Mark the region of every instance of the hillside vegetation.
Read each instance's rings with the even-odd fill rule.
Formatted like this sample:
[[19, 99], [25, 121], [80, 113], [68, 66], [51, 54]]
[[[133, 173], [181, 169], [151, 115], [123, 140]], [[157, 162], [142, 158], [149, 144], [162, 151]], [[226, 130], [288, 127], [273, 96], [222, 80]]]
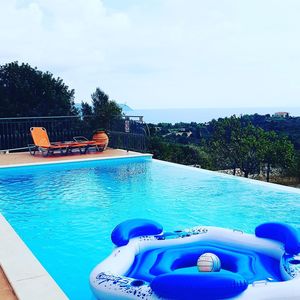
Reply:
[[300, 174], [300, 117], [276, 117], [268, 115], [260, 115], [256, 114], [238, 117], [222, 118], [205, 123], [178, 123], [173, 125], [168, 123], [150, 124], [151, 138], [150, 149], [156, 158], [171, 161], [188, 165], [198, 165], [204, 168], [215, 170], [226, 170], [231, 169], [234, 175], [238, 169], [245, 177], [252, 176], [261, 176], [268, 181], [276, 173], [276, 177], [294, 177], [293, 181], [299, 180]]

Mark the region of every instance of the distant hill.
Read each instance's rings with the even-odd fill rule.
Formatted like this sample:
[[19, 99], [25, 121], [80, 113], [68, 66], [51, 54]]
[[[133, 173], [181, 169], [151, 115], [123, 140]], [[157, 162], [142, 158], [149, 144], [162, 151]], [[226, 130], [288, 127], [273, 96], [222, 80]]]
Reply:
[[[214, 122], [220, 122], [223, 118], [219, 118], [218, 120], [202, 123], [190, 122], [192, 123], [182, 122], [173, 124], [169, 123], [164, 123], [152, 124], [152, 126], [159, 128], [155, 135], [162, 137], [170, 142], [192, 144], [199, 144], [202, 139], [209, 140], [213, 134], [215, 129]], [[264, 115], [255, 114], [251, 115], [244, 115], [238, 118], [242, 118], [244, 124], [250, 123], [255, 126], [263, 129], [266, 131], [275, 131], [280, 136], [287, 136], [291, 140], [295, 147], [295, 149], [300, 151], [300, 117], [278, 117], [278, 115], [271, 116], [270, 114]]]
[[81, 110], [81, 103], [75, 103], [75, 108], [77, 108], [80, 112]]
[[133, 111], [133, 109], [127, 105], [126, 104], [122, 104], [118, 103], [118, 105], [122, 110], [125, 114], [125, 112]]
[[[133, 111], [133, 109], [127, 105], [126, 104], [122, 104], [118, 103], [118, 105], [122, 110], [125, 114], [125, 112]], [[75, 103], [75, 107], [79, 110], [80, 113], [81, 110], [81, 103]]]

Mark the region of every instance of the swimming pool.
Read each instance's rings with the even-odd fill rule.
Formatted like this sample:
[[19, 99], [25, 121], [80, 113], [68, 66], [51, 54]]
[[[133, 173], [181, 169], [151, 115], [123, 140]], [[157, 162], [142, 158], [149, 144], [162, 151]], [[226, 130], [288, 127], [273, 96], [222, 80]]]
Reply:
[[47, 270], [71, 299], [94, 299], [89, 288], [88, 279], [91, 269], [110, 253], [112, 249], [110, 234], [114, 226], [126, 219], [140, 217], [153, 219], [161, 223], [167, 231], [202, 224], [241, 229], [251, 233], [258, 224], [268, 221], [281, 221], [300, 228], [300, 194], [298, 190], [281, 188], [274, 185], [263, 185], [257, 182], [163, 162], [145, 158], [116, 159], [27, 167], [0, 169], [0, 210]]

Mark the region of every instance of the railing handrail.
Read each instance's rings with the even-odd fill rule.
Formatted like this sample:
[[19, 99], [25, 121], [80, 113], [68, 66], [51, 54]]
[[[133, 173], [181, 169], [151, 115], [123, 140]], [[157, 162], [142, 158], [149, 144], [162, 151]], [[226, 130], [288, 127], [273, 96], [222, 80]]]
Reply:
[[125, 115], [122, 117], [126, 117], [124, 118], [129, 117], [139, 118], [143, 117], [145, 116], [140, 115]]
[[[92, 117], [98, 117], [94, 115], [67, 115], [65, 116], [42, 116], [22, 117], [10, 117], [0, 118], [0, 122], [2, 120], [21, 120], [38, 119], [53, 119], [70, 118], [75, 118]], [[143, 116], [134, 116], [136, 115], [129, 116], [125, 115], [120, 117], [125, 118], [143, 118]]]
[[53, 116], [37, 117], [12, 117], [0, 118], [0, 120], [20, 120], [37, 119], [49, 119], [56, 118], [54, 119], [65, 118], [77, 118], [81, 116], [76, 116], [72, 115], [74, 116]]

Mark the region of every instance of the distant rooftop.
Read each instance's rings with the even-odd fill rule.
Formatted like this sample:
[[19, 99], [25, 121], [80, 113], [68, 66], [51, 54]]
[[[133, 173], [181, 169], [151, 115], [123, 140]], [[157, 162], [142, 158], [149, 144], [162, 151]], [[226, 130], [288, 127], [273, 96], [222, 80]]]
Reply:
[[273, 116], [278, 117], [283, 117], [284, 118], [289, 117], [289, 112], [275, 112]]

